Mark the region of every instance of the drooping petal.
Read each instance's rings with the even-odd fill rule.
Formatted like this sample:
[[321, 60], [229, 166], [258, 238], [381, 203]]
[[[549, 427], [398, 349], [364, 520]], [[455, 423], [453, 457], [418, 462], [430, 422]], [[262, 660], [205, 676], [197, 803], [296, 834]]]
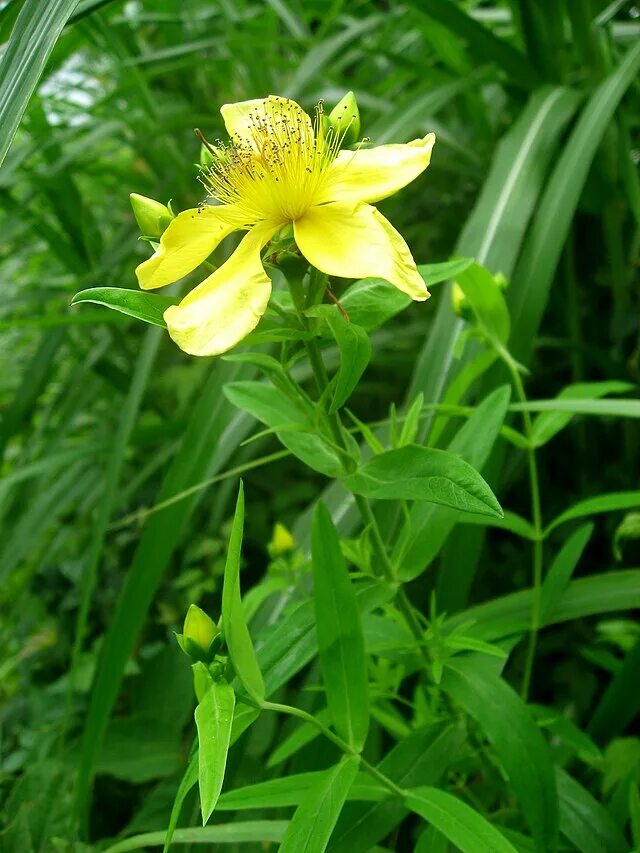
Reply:
[[253, 330], [266, 309], [271, 291], [271, 283], [261, 262], [260, 251], [280, 226], [271, 222], [261, 222], [253, 227], [245, 236], [236, 250], [226, 262], [192, 291], [176, 306], [169, 307], [163, 314], [171, 337], [180, 348], [191, 355], [202, 356], [216, 355], [228, 350]]
[[293, 146], [299, 145], [312, 146], [314, 137], [311, 119], [295, 101], [278, 96], [271, 95], [264, 99], [257, 99], [223, 105], [220, 110], [229, 136], [235, 144], [250, 145], [259, 155], [270, 137], [280, 143], [287, 143]]
[[242, 225], [242, 217], [237, 208], [230, 205], [224, 205], [185, 210], [172, 220], [162, 235], [160, 243], [153, 256], [139, 265], [136, 272], [141, 289], [153, 289], [173, 282], [185, 276], [203, 262], [225, 237]]
[[435, 142], [435, 133], [430, 133], [422, 139], [418, 139], [406, 144], [392, 144], [354, 151], [344, 150], [340, 152], [329, 168], [326, 185], [323, 191], [321, 201], [356, 202], [375, 202], [395, 193], [419, 176], [429, 165], [433, 146]]
[[294, 223], [294, 234], [299, 249], [309, 262], [319, 270], [328, 274], [348, 278], [379, 277], [385, 279], [415, 300], [423, 301], [430, 295], [407, 245], [402, 237], [377, 209], [367, 204], [358, 205], [338, 203], [332, 203], [311, 208], [305, 215]]

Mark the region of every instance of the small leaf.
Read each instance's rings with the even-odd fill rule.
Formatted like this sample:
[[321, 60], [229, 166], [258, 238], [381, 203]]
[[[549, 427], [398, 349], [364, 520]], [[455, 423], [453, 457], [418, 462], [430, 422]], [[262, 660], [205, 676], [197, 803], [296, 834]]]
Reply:
[[313, 519], [312, 536], [312, 561], [314, 580], [314, 598], [319, 655], [326, 695], [334, 726], [338, 734], [355, 749], [361, 749], [366, 739], [369, 723], [369, 704], [367, 671], [360, 615], [347, 567], [341, 551], [339, 538], [328, 511], [323, 503], [318, 503]]
[[472, 309], [480, 329], [486, 337], [500, 348], [508, 341], [510, 329], [510, 320], [507, 305], [500, 287], [488, 270], [478, 264], [474, 263], [457, 277], [457, 281]]
[[331, 835], [358, 770], [359, 760], [358, 756], [345, 756], [339, 763], [325, 772], [317, 783], [309, 791], [307, 795], [294, 814], [280, 847], [280, 853], [321, 853], [325, 851]]
[[592, 515], [622, 510], [633, 509], [640, 507], [640, 491], [630, 491], [605, 494], [580, 501], [554, 519], [544, 531], [545, 538], [558, 526], [568, 521]]
[[[586, 399], [596, 399], [611, 394], [621, 394], [633, 390], [635, 386], [629, 383], [618, 381], [602, 381], [587, 383], [577, 383], [566, 386], [557, 396], [557, 400]], [[569, 412], [547, 411], [538, 415], [533, 422], [532, 441], [537, 448], [544, 445], [567, 425], [572, 421], [573, 414]]]
[[163, 853], [168, 853], [179, 818], [183, 803], [188, 794], [198, 780], [198, 772], [199, 756], [198, 752], [194, 749], [193, 754], [190, 758], [188, 765], [181, 780], [176, 793], [170, 816], [169, 823], [164, 841]]
[[340, 352], [340, 365], [336, 377], [332, 400], [329, 410], [332, 414], [341, 408], [355, 389], [371, 358], [371, 343], [366, 331], [361, 327], [352, 322], [348, 322], [335, 306], [321, 306], [329, 309], [324, 316], [338, 345]]
[[178, 303], [180, 298], [164, 296], [139, 290], [110, 287], [97, 287], [82, 291], [75, 295], [70, 304], [75, 305], [88, 302], [98, 304], [159, 327], [167, 328], [163, 318], [164, 311], [169, 307]]
[[454, 454], [412, 444], [401, 448], [389, 451], [368, 461], [353, 474], [344, 478], [344, 484], [353, 493], [376, 499], [428, 501], [466, 512], [501, 517], [502, 511], [498, 502], [488, 485], [474, 468]]
[[463, 853], [517, 853], [516, 849], [499, 831], [480, 814], [468, 805], [447, 792], [427, 786], [410, 790], [405, 799], [405, 805], [437, 829]]
[[[341, 298], [341, 304], [349, 317], [351, 322], [360, 326], [367, 331], [372, 331], [412, 304], [412, 299], [384, 280], [376, 278], [368, 278], [357, 281], [349, 287]], [[459, 258], [442, 263], [418, 266], [418, 270], [428, 288], [429, 287], [457, 276], [472, 263], [471, 259]]]
[[246, 692], [259, 704], [264, 698], [265, 692], [264, 683], [244, 617], [241, 601], [239, 572], [244, 520], [244, 495], [242, 481], [240, 485], [224, 573], [221, 625], [231, 662], [238, 678]]
[[235, 695], [232, 687], [223, 681], [213, 683], [194, 712], [198, 732], [199, 748], [198, 774], [203, 826], [207, 822], [216, 805], [223, 783], [235, 703]]
[[586, 524], [577, 529], [563, 546], [555, 558], [543, 582], [541, 592], [541, 625], [546, 624], [556, 604], [562, 597], [571, 579], [572, 575], [593, 532], [593, 524]]
[[258, 381], [227, 382], [223, 391], [231, 403], [240, 409], [247, 412], [275, 431], [282, 444], [308, 466], [330, 477], [339, 477], [343, 470], [341, 458], [333, 447], [318, 431], [308, 418], [302, 402], [289, 396], [279, 389]]

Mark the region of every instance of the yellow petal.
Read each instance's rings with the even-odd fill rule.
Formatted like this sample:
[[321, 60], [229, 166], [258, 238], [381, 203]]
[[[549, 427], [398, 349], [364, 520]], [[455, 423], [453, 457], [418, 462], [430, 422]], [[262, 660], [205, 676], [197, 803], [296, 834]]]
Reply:
[[216, 355], [230, 349], [254, 329], [266, 309], [271, 291], [271, 283], [262, 265], [260, 251], [280, 226], [271, 222], [262, 222], [255, 226], [247, 233], [234, 253], [224, 264], [187, 295], [178, 305], [169, 307], [163, 314], [171, 337], [180, 348], [192, 355], [203, 356]]
[[323, 192], [321, 201], [366, 202], [374, 202], [390, 196], [408, 184], [421, 174], [430, 163], [431, 153], [435, 140], [435, 134], [431, 133], [421, 139], [415, 140], [407, 144], [392, 144], [354, 151], [342, 150], [329, 168], [326, 187]]
[[222, 106], [220, 111], [228, 133], [233, 142], [252, 146], [257, 153], [261, 152], [266, 136], [270, 136], [293, 138], [295, 144], [312, 144], [314, 137], [311, 119], [295, 101], [277, 96], [271, 95], [264, 99], [256, 99]]
[[153, 289], [173, 282], [185, 276], [203, 262], [224, 238], [243, 224], [237, 209], [229, 205], [191, 209], [184, 211], [172, 220], [162, 235], [160, 243], [153, 256], [138, 266], [136, 272], [141, 289]]
[[367, 204], [360, 205], [333, 203], [311, 208], [303, 217], [294, 223], [295, 238], [301, 252], [314, 267], [330, 275], [353, 278], [379, 277], [385, 279], [415, 300], [422, 301], [430, 295], [422, 278], [419, 274], [409, 249], [403, 238], [375, 208]]

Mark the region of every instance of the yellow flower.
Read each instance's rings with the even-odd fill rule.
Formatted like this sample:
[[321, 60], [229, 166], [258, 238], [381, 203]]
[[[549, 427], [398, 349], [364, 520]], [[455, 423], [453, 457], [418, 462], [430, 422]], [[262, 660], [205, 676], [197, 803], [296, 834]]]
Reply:
[[271, 97], [222, 106], [221, 113], [231, 140], [202, 177], [214, 204], [182, 212], [168, 226], [154, 255], [135, 270], [142, 289], [158, 288], [184, 276], [201, 264], [224, 238], [237, 229], [248, 231], [231, 257], [178, 304], [167, 309], [164, 315], [171, 337], [186, 352], [195, 355], [214, 355], [228, 350], [255, 328], [269, 301], [272, 286], [262, 264], [260, 252], [278, 230], [291, 223], [297, 247], [310, 264], [326, 274], [348, 278], [381, 277], [417, 301], [430, 296], [403, 238], [371, 203], [390, 196], [416, 178], [428, 166], [435, 137], [433, 133], [410, 143], [340, 151], [341, 138], [324, 133], [320, 108], [313, 121], [293, 100]]

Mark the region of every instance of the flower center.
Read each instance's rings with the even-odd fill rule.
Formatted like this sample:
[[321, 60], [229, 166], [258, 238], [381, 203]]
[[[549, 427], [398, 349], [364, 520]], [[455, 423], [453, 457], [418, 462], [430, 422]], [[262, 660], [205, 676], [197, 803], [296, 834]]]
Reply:
[[339, 152], [343, 134], [338, 134], [331, 128], [325, 131], [322, 102], [315, 107], [313, 123], [306, 114], [292, 112], [285, 98], [275, 102], [268, 113], [249, 113], [249, 125], [246, 136], [234, 137], [228, 144], [217, 141], [213, 163], [201, 172], [200, 179], [208, 193], [220, 203], [236, 205], [247, 219], [247, 225], [267, 218], [287, 223], [298, 219], [314, 204], [324, 183], [328, 168]]

